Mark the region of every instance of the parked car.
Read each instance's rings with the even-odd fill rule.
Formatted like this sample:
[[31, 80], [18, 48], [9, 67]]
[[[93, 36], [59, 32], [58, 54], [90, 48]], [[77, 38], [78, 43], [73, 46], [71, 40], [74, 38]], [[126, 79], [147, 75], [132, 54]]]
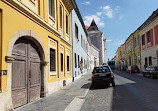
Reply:
[[112, 87], [115, 87], [114, 76], [114, 75], [112, 71], [108, 65], [106, 66], [104, 66], [94, 67], [92, 74], [92, 88], [96, 88], [94, 87], [101, 85], [106, 85], [110, 86], [111, 83]]
[[121, 67], [121, 71], [126, 71], [128, 67], [126, 66], [128, 65], [122, 65]]
[[134, 73], [135, 72], [140, 73], [140, 71], [138, 67], [139, 66], [133, 65], [131, 67], [130, 65], [127, 69], [127, 72]]
[[158, 66], [149, 66], [151, 67], [147, 67], [145, 71], [143, 71], [143, 75], [144, 77], [149, 76], [153, 79], [156, 77], [158, 77]]
[[119, 65], [118, 64], [117, 69], [121, 71], [121, 67], [123, 66]]

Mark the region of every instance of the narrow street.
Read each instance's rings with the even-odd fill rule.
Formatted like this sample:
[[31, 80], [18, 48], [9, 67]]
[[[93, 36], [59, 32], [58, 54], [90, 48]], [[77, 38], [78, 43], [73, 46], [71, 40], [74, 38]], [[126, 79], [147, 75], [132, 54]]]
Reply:
[[114, 70], [115, 76], [116, 88], [111, 87], [107, 88], [101, 88], [90, 90], [89, 91], [84, 104], [83, 105], [81, 109], [81, 111], [158, 111], [158, 89], [157, 85], [158, 83], [158, 79], [153, 79], [146, 77], [146, 78], [141, 75], [142, 74], [134, 73], [132, 74], [125, 72]]

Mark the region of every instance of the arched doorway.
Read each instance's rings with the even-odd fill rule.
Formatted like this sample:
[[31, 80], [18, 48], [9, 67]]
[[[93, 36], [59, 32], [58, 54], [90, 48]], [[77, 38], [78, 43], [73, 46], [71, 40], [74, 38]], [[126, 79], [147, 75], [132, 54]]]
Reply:
[[41, 92], [41, 83], [42, 83], [41, 79], [42, 75], [41, 56], [39, 49], [32, 41], [26, 38], [22, 37], [15, 42], [12, 52], [12, 56], [14, 57], [14, 61], [12, 63], [12, 83], [11, 87], [12, 99], [13, 107], [15, 108], [28, 103], [36, 100], [40, 98]]

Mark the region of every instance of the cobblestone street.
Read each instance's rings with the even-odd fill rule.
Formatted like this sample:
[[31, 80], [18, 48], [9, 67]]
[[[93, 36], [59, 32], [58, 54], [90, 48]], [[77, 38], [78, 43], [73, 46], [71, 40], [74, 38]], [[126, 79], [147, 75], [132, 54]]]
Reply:
[[115, 77], [116, 87], [114, 88], [111, 87], [107, 88], [100, 88], [92, 90], [90, 90], [87, 96], [84, 104], [82, 107], [81, 111], [158, 111], [158, 87], [157, 88], [158, 80], [156, 79], [147, 78], [143, 77], [140, 73], [133, 73], [131, 74], [126, 72], [122, 72], [115, 70], [114, 73], [115, 73]]

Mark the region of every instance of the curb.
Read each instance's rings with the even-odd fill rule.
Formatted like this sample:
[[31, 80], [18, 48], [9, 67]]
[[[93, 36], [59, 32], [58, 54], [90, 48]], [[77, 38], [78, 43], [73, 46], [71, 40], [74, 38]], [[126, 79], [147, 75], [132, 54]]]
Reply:
[[86, 90], [83, 96], [76, 96], [72, 101], [65, 109], [64, 111], [80, 111], [85, 101], [87, 95], [90, 87], [91, 86], [90, 84], [87, 90]]

